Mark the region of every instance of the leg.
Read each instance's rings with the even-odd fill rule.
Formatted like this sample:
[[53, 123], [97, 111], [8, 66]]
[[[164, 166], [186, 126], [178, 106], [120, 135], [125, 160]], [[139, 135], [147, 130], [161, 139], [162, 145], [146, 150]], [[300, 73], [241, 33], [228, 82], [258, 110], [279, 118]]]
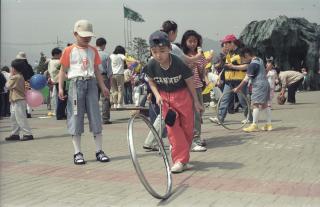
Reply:
[[228, 93], [232, 90], [232, 86], [228, 85], [230, 84], [225, 84], [224, 87], [223, 94], [224, 94], [220, 103], [219, 110], [219, 119], [220, 121], [224, 121], [225, 118], [227, 113], [227, 109], [229, 105], [231, 98], [232, 100], [233, 93]]
[[15, 111], [15, 117], [21, 131], [23, 131], [23, 134], [26, 135], [32, 135], [31, 129], [27, 121], [26, 112], [25, 114], [26, 108], [26, 104], [24, 100], [20, 100], [15, 103], [16, 104]]

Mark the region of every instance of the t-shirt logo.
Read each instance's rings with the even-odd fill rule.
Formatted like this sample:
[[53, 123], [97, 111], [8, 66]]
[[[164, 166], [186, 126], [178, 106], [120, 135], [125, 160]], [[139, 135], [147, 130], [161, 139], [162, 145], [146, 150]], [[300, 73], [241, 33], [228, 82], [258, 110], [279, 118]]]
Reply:
[[89, 61], [87, 57], [83, 57], [85, 58], [82, 58], [82, 62], [83, 70], [87, 70], [89, 66]]

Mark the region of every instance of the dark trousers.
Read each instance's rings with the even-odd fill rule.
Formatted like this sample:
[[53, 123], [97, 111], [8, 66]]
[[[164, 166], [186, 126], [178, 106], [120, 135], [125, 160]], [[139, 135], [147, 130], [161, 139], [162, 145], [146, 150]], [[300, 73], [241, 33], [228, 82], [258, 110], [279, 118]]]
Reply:
[[[67, 118], [66, 111], [67, 102], [67, 98], [64, 100], [60, 100], [62, 99], [57, 98], [56, 109], [56, 119], [58, 120], [65, 119]], [[68, 96], [68, 93], [65, 87], [66, 87], [66, 84], [64, 84], [64, 95]], [[59, 87], [57, 83], [56, 91], [57, 89], [57, 95], [58, 93]]]
[[302, 83], [303, 82], [303, 78], [298, 81], [288, 86], [288, 102], [291, 103], [296, 103], [296, 99], [295, 98], [296, 92], [299, 87]]
[[[101, 93], [100, 87], [98, 85], [98, 99], [100, 100], [101, 97], [102, 109], [101, 108], [102, 113], [102, 119], [105, 123], [105, 121], [110, 121], [110, 106], [111, 108], [110, 98], [111, 94], [109, 97], [106, 97], [102, 94]], [[103, 78], [105, 86], [110, 90], [110, 81], [107, 76], [103, 75]]]
[[124, 85], [124, 103], [127, 104], [133, 104], [132, 95], [132, 86], [131, 82], [125, 82]]
[[0, 93], [0, 117], [6, 117], [10, 116], [10, 107], [9, 96], [9, 92], [7, 93]]

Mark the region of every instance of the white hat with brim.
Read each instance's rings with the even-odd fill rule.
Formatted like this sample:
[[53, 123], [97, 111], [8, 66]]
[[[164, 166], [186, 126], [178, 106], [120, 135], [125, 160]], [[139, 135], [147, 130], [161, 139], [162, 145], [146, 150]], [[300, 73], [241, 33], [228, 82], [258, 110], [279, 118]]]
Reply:
[[76, 22], [74, 26], [74, 32], [76, 32], [79, 36], [84, 37], [93, 37], [94, 35], [93, 31], [93, 27], [91, 23], [87, 20], [80, 20]]
[[16, 59], [28, 59], [26, 57], [26, 53], [21, 51], [22, 52], [20, 52], [16, 55]]

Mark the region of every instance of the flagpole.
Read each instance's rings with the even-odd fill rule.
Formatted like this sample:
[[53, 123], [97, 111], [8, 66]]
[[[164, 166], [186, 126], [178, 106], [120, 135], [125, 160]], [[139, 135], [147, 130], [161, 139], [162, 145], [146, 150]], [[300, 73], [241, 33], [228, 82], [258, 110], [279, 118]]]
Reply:
[[126, 26], [127, 30], [126, 32], [127, 34], [126, 33], [127, 37], [127, 46], [130, 47], [129, 33], [130, 28], [129, 27], [129, 21], [131, 21], [127, 18]]
[[[125, 49], [127, 47], [126, 36], [126, 27], [125, 22], [126, 24], [125, 18], [126, 20], [125, 16], [125, 12], [124, 14], [124, 41]], [[124, 10], [124, 6], [125, 6], [123, 3], [123, 8]]]
[[132, 42], [132, 21], [130, 19], [130, 42]]

